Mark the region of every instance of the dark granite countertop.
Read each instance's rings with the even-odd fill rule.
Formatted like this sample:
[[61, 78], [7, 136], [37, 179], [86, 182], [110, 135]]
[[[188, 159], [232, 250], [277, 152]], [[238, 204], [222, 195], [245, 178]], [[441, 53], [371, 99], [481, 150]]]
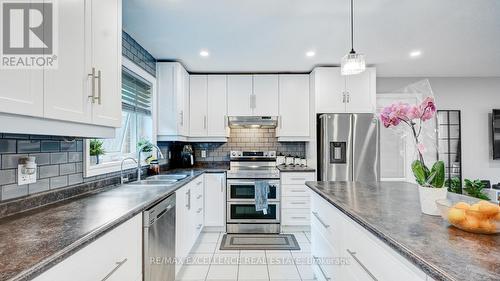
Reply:
[[280, 172], [315, 172], [315, 169], [310, 167], [296, 166], [290, 166], [281, 165], [277, 166]]
[[[422, 214], [420, 210], [418, 190], [415, 185], [402, 182], [383, 182], [375, 184], [365, 184], [354, 182], [306, 182], [309, 187], [353, 220], [362, 226], [436, 280], [500, 280], [500, 235], [487, 235], [468, 233], [450, 226], [440, 217], [430, 216]], [[449, 194], [450, 197], [461, 195]]]
[[153, 186], [121, 185], [92, 192], [80, 197], [56, 203], [0, 219], [0, 280], [30, 280], [117, 226], [167, 197], [184, 185], [203, 173], [226, 172], [225, 168], [208, 168], [182, 169], [171, 170], [165, 173], [181, 173], [190, 175], [172, 186]]

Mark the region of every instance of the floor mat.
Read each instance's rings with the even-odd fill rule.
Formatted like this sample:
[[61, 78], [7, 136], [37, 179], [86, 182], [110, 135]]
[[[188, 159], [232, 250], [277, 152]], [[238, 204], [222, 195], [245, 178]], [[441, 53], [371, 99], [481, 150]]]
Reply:
[[223, 238], [222, 238], [220, 250], [300, 250], [299, 244], [293, 234], [224, 234]]

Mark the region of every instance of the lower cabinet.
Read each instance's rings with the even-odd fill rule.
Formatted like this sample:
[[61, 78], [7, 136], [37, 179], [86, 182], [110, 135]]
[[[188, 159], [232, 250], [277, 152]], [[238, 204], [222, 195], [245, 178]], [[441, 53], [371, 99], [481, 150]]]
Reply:
[[281, 174], [281, 181], [282, 217], [282, 227], [308, 227], [310, 224], [310, 198], [309, 189], [305, 184], [306, 181], [314, 181], [315, 176], [314, 172], [285, 172]]
[[[204, 174], [196, 178], [192, 181], [176, 191], [176, 246], [175, 244], [176, 257], [182, 261], [187, 257], [203, 228], [204, 210]], [[176, 275], [182, 266], [182, 263], [176, 263]]]
[[205, 175], [205, 211], [204, 226], [209, 227], [220, 228], [218, 229], [223, 230], [225, 226], [225, 217], [226, 203], [225, 198], [226, 188], [225, 173], [209, 173]]
[[377, 238], [314, 192], [311, 192], [311, 245], [312, 254], [316, 261], [315, 266], [315, 277], [319, 280], [398, 280], [426, 280], [426, 274], [405, 259]]
[[97, 239], [97, 240], [86, 246], [39, 276], [34, 279], [36, 281], [65, 281], [69, 280], [76, 281], [103, 280], [114, 281], [133, 281], [142, 280], [142, 213], [141, 213]]

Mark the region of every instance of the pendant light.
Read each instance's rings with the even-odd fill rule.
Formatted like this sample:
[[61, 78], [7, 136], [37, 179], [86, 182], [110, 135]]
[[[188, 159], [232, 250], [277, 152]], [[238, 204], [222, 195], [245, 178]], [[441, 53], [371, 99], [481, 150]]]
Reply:
[[351, 0], [351, 23], [350, 21], [351, 27], [351, 51], [342, 58], [341, 63], [341, 75], [353, 75], [361, 73], [366, 70], [366, 64], [365, 59], [363, 54], [359, 54], [355, 52], [353, 45], [354, 38], [353, 31], [353, 0]]

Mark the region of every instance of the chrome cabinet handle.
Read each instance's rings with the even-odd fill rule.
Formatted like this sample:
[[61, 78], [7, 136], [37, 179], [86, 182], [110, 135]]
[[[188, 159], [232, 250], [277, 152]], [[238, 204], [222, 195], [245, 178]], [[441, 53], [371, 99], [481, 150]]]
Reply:
[[186, 207], [188, 210], [191, 208], [191, 190], [189, 189], [186, 193], [187, 198], [187, 202]]
[[200, 195], [199, 195], [195, 198], [198, 199], [200, 199], [204, 196]]
[[183, 126], [184, 124], [183, 116], [184, 114], [182, 109], [179, 113], [180, 121], [180, 125]]
[[327, 224], [319, 217], [319, 216], [317, 212], [312, 212], [312, 213], [317, 219], [324, 227], [324, 228], [328, 228], [331, 226]]
[[200, 213], [202, 213], [200, 212], [204, 209], [200, 208], [197, 210], [198, 215]]
[[97, 77], [98, 83], [98, 89], [97, 100], [99, 105], [101, 105], [102, 100], [101, 96], [102, 98], [101, 85], [102, 79], [101, 70], [98, 70], [98, 73], [96, 79]]
[[345, 93], [347, 94], [347, 103], [350, 103], [350, 92]]
[[305, 202], [290, 202], [290, 204], [295, 205], [303, 205], [307, 203]]
[[351, 251], [348, 249], [345, 250], [349, 253], [349, 254], [362, 268], [374, 281], [378, 281], [378, 280], [368, 269], [358, 258], [356, 255], [356, 252], [352, 251]]
[[207, 129], [207, 118], [208, 117], [204, 116], [204, 122], [203, 120], [204, 125], [204, 129]]
[[343, 96], [342, 102], [345, 103], [346, 101], [346, 96], [345, 92], [342, 92], [342, 98]]
[[88, 98], [90, 98], [92, 103], [96, 103], [94, 102], [99, 98], [95, 96], [95, 91], [96, 81], [95, 83], [96, 75], [96, 71], [95, 67], [92, 67], [92, 70], [90, 74], [88, 74], [88, 78], [92, 79], [91, 80], [91, 95], [88, 96]]
[[120, 267], [126, 263], [128, 259], [126, 257], [125, 259], [119, 262], [116, 262], [116, 265], [113, 270], [106, 275], [101, 281], [104, 281], [110, 278], [112, 274], [114, 274]]
[[294, 219], [306, 219], [306, 217], [299, 217], [298, 217], [295, 216], [290, 218]]
[[202, 225], [203, 224], [198, 224], [196, 228], [197, 229], [201, 229]]
[[298, 193], [302, 193], [307, 191], [301, 190], [291, 190], [291, 192]]
[[300, 181], [304, 181], [307, 179], [303, 178], [291, 178], [293, 180]]
[[196, 185], [200, 185], [204, 182], [201, 181], [197, 183], [196, 184]]
[[323, 276], [325, 280], [332, 280], [331, 278], [327, 276], [321, 265], [318, 261], [319, 261], [319, 258], [315, 256], [313, 256], [313, 258], [316, 263], [316, 264], [320, 270], [320, 271]]
[[282, 127], [283, 123], [283, 119], [281, 115], [279, 117], [279, 128], [282, 129], [283, 125]]
[[224, 187], [223, 184], [223, 177], [220, 177], [220, 181], [221, 193], [225, 192], [223, 190]]

